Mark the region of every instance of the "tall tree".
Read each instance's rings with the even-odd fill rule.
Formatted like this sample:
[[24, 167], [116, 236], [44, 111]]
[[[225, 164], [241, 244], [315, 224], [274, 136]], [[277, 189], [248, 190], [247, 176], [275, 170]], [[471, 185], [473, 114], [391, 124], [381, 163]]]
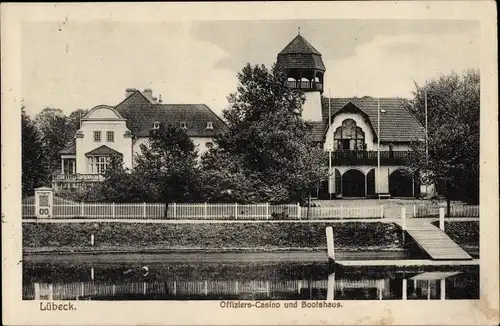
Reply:
[[226, 179], [219, 179], [221, 183], [231, 180], [245, 181], [247, 186], [239, 184], [239, 189], [255, 189], [247, 196], [253, 200], [275, 202], [303, 201], [309, 189], [327, 177], [324, 152], [314, 144], [310, 125], [301, 118], [302, 106], [305, 100], [304, 94], [288, 87], [285, 72], [274, 65], [270, 70], [262, 65], [247, 64], [238, 75], [239, 82], [235, 93], [228, 95], [229, 108], [222, 113], [229, 127], [227, 132], [216, 137], [214, 148], [204, 156], [202, 166], [206, 174], [218, 175], [213, 171], [221, 171], [221, 177], [225, 175]]
[[36, 124], [42, 135], [42, 144], [44, 152], [44, 163], [47, 170], [50, 174], [60, 172], [61, 166], [59, 151], [65, 148], [74, 136], [74, 132], [71, 127], [68, 119], [61, 109], [45, 108], [35, 117]]
[[199, 174], [197, 163], [197, 151], [192, 141], [183, 129], [169, 125], [167, 121], [160, 123], [160, 128], [152, 130], [147, 145], [141, 144], [141, 154], [137, 158], [137, 162], [133, 173], [139, 175], [143, 183], [147, 185], [148, 196], [156, 201], [163, 202], [167, 204], [173, 202], [189, 202], [197, 199], [196, 196], [198, 187], [197, 182]]
[[43, 154], [42, 149], [41, 136], [33, 121], [31, 119], [26, 113], [23, 106], [21, 109], [22, 135], [22, 193], [24, 197], [33, 193], [34, 188], [43, 186], [48, 180], [45, 168], [43, 162]]
[[72, 112], [68, 117], [62, 110], [53, 108], [45, 108], [35, 118], [36, 124], [41, 133], [44, 153], [44, 163], [46, 168], [49, 173], [60, 173], [60, 160], [59, 151], [63, 149], [73, 141], [75, 133], [80, 127], [80, 120], [89, 111], [84, 109], [78, 109]]
[[479, 72], [475, 70], [470, 70], [462, 74], [452, 73], [427, 82], [424, 86], [416, 86], [414, 93], [414, 99], [410, 101], [411, 109], [421, 123], [425, 125], [425, 102], [427, 97], [428, 141], [427, 147], [428, 153], [427, 156], [425, 142], [413, 143], [410, 159], [410, 165], [415, 171], [419, 170], [423, 182], [444, 185], [444, 192], [447, 199], [449, 212], [451, 199], [458, 199], [473, 202], [478, 202], [479, 196], [479, 125], [480, 103], [480, 79]]

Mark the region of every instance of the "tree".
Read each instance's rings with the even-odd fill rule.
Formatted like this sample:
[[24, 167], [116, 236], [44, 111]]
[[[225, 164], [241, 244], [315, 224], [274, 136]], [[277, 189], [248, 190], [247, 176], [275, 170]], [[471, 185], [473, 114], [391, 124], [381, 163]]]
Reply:
[[417, 85], [414, 94], [414, 99], [410, 101], [411, 109], [419, 121], [425, 125], [425, 98], [427, 93], [428, 130], [427, 156], [425, 142], [416, 142], [412, 144], [409, 165], [414, 171], [418, 171], [423, 183], [444, 184], [444, 190], [448, 205], [447, 210], [450, 214], [450, 199], [456, 199], [465, 200], [469, 202], [478, 202], [479, 196], [479, 124], [480, 102], [480, 80], [479, 71], [469, 70], [462, 75], [452, 73], [430, 81], [421, 87]]
[[22, 195], [26, 196], [33, 193], [34, 189], [44, 185], [48, 180], [45, 168], [43, 164], [43, 154], [42, 149], [41, 136], [34, 123], [26, 113], [23, 106], [21, 110], [22, 131], [21, 129], [22, 143]]
[[[327, 177], [324, 152], [314, 144], [310, 125], [301, 118], [302, 106], [305, 100], [304, 94], [288, 87], [285, 72], [274, 65], [269, 71], [264, 65], [246, 65], [238, 75], [239, 84], [235, 93], [228, 95], [229, 107], [222, 114], [228, 125], [228, 131], [215, 137], [215, 146], [202, 158], [202, 168], [206, 178], [235, 189], [228, 189], [239, 195], [237, 199], [249, 201], [266, 201], [275, 203], [295, 201], [303, 201], [310, 188]], [[214, 194], [212, 199], [219, 197]]]
[[35, 117], [36, 124], [41, 134], [41, 137], [44, 155], [44, 164], [47, 171], [51, 174], [58, 172], [61, 164], [59, 152], [60, 150], [64, 149], [73, 138], [75, 131], [71, 126], [70, 122], [61, 109], [45, 108]]
[[135, 166], [133, 174], [137, 175], [147, 187], [144, 191], [147, 193], [148, 197], [156, 201], [162, 202], [167, 205], [171, 202], [189, 202], [197, 199], [198, 180], [199, 174], [197, 163], [197, 151], [192, 141], [183, 129], [169, 125], [167, 121], [160, 123], [160, 128], [151, 131], [148, 145], [141, 144], [141, 154], [137, 158], [137, 165]]
[[148, 188], [148, 183], [143, 180], [141, 175], [123, 167], [123, 159], [121, 155], [115, 154], [110, 157], [110, 163], [103, 175], [104, 181], [95, 184], [78, 193], [76, 199], [84, 201], [97, 202], [112, 202], [116, 203], [137, 202], [150, 202], [154, 199], [149, 197]]

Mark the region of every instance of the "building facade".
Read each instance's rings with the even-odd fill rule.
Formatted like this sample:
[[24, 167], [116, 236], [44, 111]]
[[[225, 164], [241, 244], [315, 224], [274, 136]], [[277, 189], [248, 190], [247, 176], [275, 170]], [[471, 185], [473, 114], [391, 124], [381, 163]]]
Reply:
[[[316, 49], [300, 33], [277, 55], [277, 65], [286, 70], [289, 87], [302, 90], [306, 97], [302, 115], [312, 126], [315, 140], [329, 158], [329, 178], [314, 189], [313, 197], [328, 198], [364, 197], [368, 198], [389, 197], [414, 197], [420, 195], [432, 195], [435, 187], [419, 185], [411, 174], [407, 173], [406, 160], [411, 142], [424, 140], [425, 132], [423, 127], [405, 106], [403, 100], [398, 98], [388, 98], [356, 97], [352, 98], [324, 97], [324, 77], [326, 70], [321, 53]], [[114, 107], [102, 105], [93, 108], [81, 121], [81, 127], [75, 135], [75, 141], [61, 152], [61, 174], [54, 178], [55, 189], [78, 187], [82, 184], [102, 181], [102, 174], [108, 165], [110, 156], [114, 153], [122, 156], [125, 168], [133, 168], [136, 155], [140, 155], [140, 144], [147, 144], [150, 130], [158, 127], [162, 121], [184, 128], [201, 154], [206, 151], [214, 136], [227, 128], [224, 122], [204, 104], [162, 104], [160, 99], [154, 97], [151, 88], [141, 92], [135, 89], [126, 89], [125, 99]]]
[[61, 158], [61, 173], [53, 177], [53, 186], [56, 190], [76, 188], [103, 180], [103, 173], [109, 164], [110, 158], [113, 154], [122, 156], [124, 168], [133, 169], [137, 155], [140, 155], [142, 143], [147, 145], [150, 131], [160, 127], [160, 123], [165, 122], [183, 128], [193, 142], [200, 155], [207, 151], [215, 135], [219, 132], [223, 132], [226, 128], [225, 123], [207, 106], [203, 104], [164, 104], [152, 95], [152, 90], [147, 89], [142, 92], [135, 89], [127, 89], [125, 93], [125, 99], [116, 106], [99, 105], [90, 110], [81, 120], [80, 129], [76, 132], [74, 142], [60, 152]]
[[306, 101], [303, 107], [302, 117], [311, 123], [316, 141], [322, 146], [329, 158], [329, 180], [321, 184], [315, 191], [315, 196], [323, 198], [370, 197], [390, 196], [395, 197], [416, 197], [424, 192], [430, 195], [433, 191], [433, 187], [421, 187], [405, 167], [407, 155], [412, 141], [424, 141], [426, 132], [423, 127], [405, 106], [403, 100], [398, 98], [374, 98], [368, 97], [356, 98], [327, 98], [323, 96], [326, 68], [323, 62], [321, 53], [316, 49], [299, 33], [277, 56], [277, 65], [286, 70], [289, 87], [300, 89], [305, 93]]

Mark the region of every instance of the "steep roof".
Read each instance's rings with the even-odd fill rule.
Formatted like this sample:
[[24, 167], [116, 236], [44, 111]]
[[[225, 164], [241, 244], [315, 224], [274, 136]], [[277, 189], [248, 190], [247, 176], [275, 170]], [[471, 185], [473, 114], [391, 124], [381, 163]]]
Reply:
[[327, 123], [326, 123], [322, 121], [315, 121], [311, 122], [308, 122], [311, 124], [312, 128], [312, 132], [314, 141], [318, 142], [322, 142], [324, 139], [324, 134], [327, 128]]
[[321, 53], [317, 50], [304, 38], [299, 34], [278, 54], [312, 54], [321, 55]]
[[[115, 107], [120, 114], [127, 120], [127, 126], [131, 131], [133, 135], [140, 137], [147, 137], [155, 122], [167, 121], [167, 122], [179, 127], [182, 122], [186, 122], [186, 131], [189, 137], [212, 137], [219, 133], [224, 131], [227, 127], [225, 123], [205, 104], [159, 104], [151, 103], [140, 91], [136, 91]], [[207, 122], [212, 122], [213, 129], [207, 129]]]
[[287, 69], [315, 69], [325, 71], [325, 67], [321, 57], [321, 53], [317, 50], [304, 38], [299, 33], [278, 55], [277, 60], [277, 64], [282, 66]]
[[[424, 128], [417, 120], [407, 109], [401, 99], [397, 98], [380, 98], [380, 109], [386, 112], [380, 114], [380, 142], [408, 142], [425, 138]], [[365, 97], [361, 98], [331, 98], [331, 112], [333, 116], [346, 106], [347, 104], [351, 103], [365, 113], [369, 120], [376, 135], [378, 128], [378, 114], [377, 99], [370, 97]], [[327, 126], [329, 107], [329, 98], [323, 98], [322, 103], [322, 114], [323, 120]]]

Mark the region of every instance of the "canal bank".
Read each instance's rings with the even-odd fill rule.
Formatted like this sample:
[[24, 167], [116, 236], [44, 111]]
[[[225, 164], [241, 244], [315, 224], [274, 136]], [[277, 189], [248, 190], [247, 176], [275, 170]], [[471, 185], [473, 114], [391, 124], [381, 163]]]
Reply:
[[[272, 223], [135, 223], [109, 222], [72, 222], [59, 221], [48, 223], [39, 223], [35, 222], [23, 223], [23, 251], [25, 255], [43, 254], [92, 254], [137, 253], [142, 254], [173, 253], [259, 253], [286, 252], [295, 253], [326, 252], [327, 246], [325, 232], [326, 226], [334, 226], [335, 247], [338, 252], [351, 253], [367, 252], [369, 256], [363, 259], [373, 259], [372, 253], [378, 253], [380, 260], [389, 255], [404, 259], [412, 255], [419, 258], [410, 237], [403, 237], [403, 232], [399, 226], [389, 221], [355, 221], [302, 223], [298, 222]], [[478, 257], [479, 239], [479, 221], [462, 221], [446, 223], [447, 233], [473, 256]]]

